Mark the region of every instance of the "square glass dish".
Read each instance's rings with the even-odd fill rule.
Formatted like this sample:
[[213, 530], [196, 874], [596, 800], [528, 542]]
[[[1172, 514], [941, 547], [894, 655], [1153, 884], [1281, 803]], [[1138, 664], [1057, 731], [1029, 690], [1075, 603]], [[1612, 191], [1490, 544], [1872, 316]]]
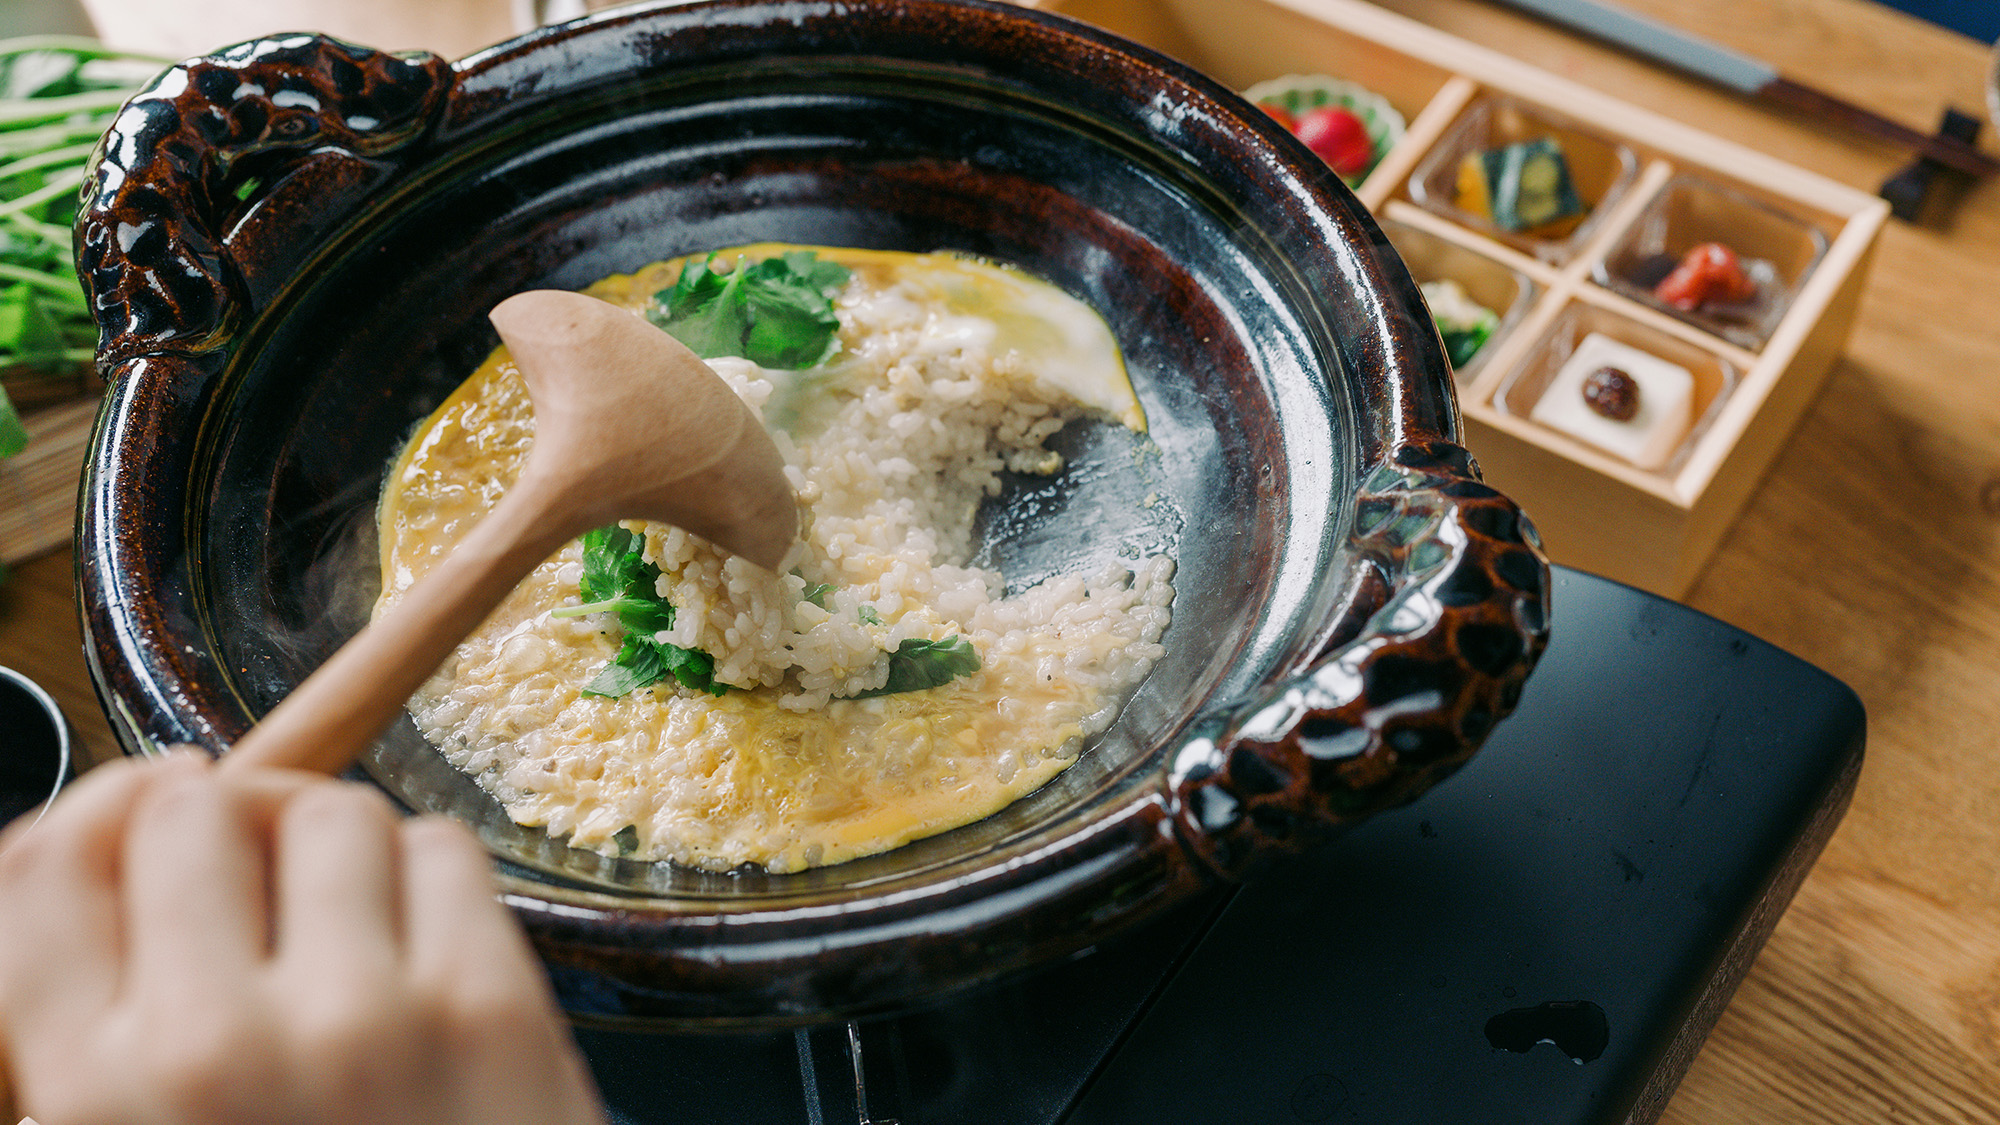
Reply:
[[[1827, 236], [1813, 224], [1725, 184], [1684, 172], [1668, 179], [1637, 219], [1591, 268], [1597, 283], [1751, 350], [1760, 350], [1784, 315], [1792, 299], [1828, 247]], [[1720, 260], [1713, 246], [1725, 247], [1748, 291], [1734, 291], [1705, 272]]]
[[[1508, 333], [1521, 321], [1535, 301], [1538, 290], [1532, 278], [1492, 258], [1422, 229], [1385, 218], [1379, 226], [1424, 290], [1453, 364], [1454, 376], [1462, 393], [1469, 386]], [[1443, 283], [1455, 283], [1475, 309], [1456, 317], [1448, 300], [1441, 300], [1433, 287]], [[1476, 312], [1485, 312], [1489, 319], [1483, 324], [1476, 323]]]
[[[1671, 475], [1709, 425], [1741, 373], [1723, 356], [1596, 305], [1574, 300], [1555, 317], [1543, 335], [1502, 382], [1493, 399], [1497, 409], [1649, 472]], [[1589, 390], [1593, 375], [1604, 368], [1616, 369], [1636, 385], [1602, 395]], [[1634, 408], [1626, 418], [1616, 418], [1620, 404]], [[1611, 409], [1589, 406], [1590, 400], [1610, 401]]]
[[1456, 223], [1470, 227], [1554, 266], [1569, 261], [1636, 176], [1637, 158], [1630, 146], [1573, 124], [1561, 116], [1510, 97], [1488, 96], [1471, 103], [1415, 167], [1407, 190], [1415, 203]]

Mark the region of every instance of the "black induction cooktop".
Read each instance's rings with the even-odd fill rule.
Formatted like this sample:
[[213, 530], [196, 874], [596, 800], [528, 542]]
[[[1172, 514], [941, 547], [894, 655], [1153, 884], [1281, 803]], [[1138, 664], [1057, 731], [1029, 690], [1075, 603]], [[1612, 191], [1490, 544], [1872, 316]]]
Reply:
[[1588, 1125], [1653, 1120], [1845, 808], [1861, 762], [1865, 717], [1856, 695], [1825, 673], [1747, 634], [1673, 603], [1589, 575], [1556, 568], [1554, 638], [1516, 713], [1462, 772], [1409, 807], [1381, 816], [1315, 853], [1288, 861], [1234, 892], [1220, 891], [1129, 937], [1025, 980], [898, 1019], [765, 1035], [673, 1036], [582, 1029], [578, 1035], [619, 1125], [1145, 1125], [1356, 1122], [1372, 1125]]

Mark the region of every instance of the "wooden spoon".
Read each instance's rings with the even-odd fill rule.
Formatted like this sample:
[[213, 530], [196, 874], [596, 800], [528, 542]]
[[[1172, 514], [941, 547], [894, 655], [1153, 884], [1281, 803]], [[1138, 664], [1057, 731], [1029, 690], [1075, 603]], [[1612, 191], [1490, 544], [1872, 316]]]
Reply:
[[489, 314], [530, 389], [535, 421], [534, 443], [518, 480], [486, 517], [389, 609], [358, 633], [245, 735], [223, 758], [224, 767], [281, 766], [337, 773], [345, 769], [402, 710], [408, 698], [531, 570], [573, 537], [621, 519], [644, 518], [678, 525], [769, 570], [777, 569], [797, 534], [798, 510], [777, 449], [749, 408], [692, 351], [636, 314], [582, 294], [541, 289], [509, 297]]

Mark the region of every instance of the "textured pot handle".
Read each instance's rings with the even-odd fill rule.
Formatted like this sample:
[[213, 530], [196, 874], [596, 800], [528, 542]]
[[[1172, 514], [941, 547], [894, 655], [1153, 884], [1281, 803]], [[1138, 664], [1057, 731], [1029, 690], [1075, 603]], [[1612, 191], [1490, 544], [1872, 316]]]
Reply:
[[1257, 857], [1292, 848], [1414, 797], [1461, 765], [1517, 703], [1524, 683], [1546, 644], [1550, 589], [1549, 567], [1532, 524], [1509, 499], [1483, 483], [1466, 450], [1445, 440], [1400, 446], [1362, 480], [1350, 547], [1360, 560], [1348, 621], [1310, 666], [1205, 719], [1171, 762], [1168, 777], [1176, 834], [1195, 861], [1225, 878], [1241, 876]]
[[[233, 230], [280, 181], [309, 162], [322, 170], [341, 158], [373, 165], [422, 136], [437, 117], [454, 81], [451, 65], [430, 53], [390, 54], [311, 34], [286, 34], [240, 44], [174, 65], [126, 103], [103, 138], [87, 172], [76, 228], [77, 265], [101, 328], [97, 365], [108, 377], [124, 361], [158, 353], [198, 354], [224, 346], [245, 309], [255, 273], [276, 274], [318, 249], [308, 237], [252, 263], [226, 246]], [[380, 176], [333, 175], [307, 230], [328, 230], [338, 188]]]

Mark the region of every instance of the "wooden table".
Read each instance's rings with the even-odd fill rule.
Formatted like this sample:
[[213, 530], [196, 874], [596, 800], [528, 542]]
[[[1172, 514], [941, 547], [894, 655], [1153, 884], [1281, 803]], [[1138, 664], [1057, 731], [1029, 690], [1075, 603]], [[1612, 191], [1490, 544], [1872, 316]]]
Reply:
[[[1870, 712], [1868, 760], [1850, 813], [1681, 1086], [1664, 1119], [1672, 1124], [1841, 1122], [1862, 1125], [2000, 1121], [2000, 567], [2000, 181], [1969, 188], [1941, 226], [1892, 225], [1883, 233], [1857, 327], [1823, 394], [1689, 599], [1693, 605], [1817, 663], [1858, 690]], [[1932, 126], [1946, 103], [1979, 111], [1986, 47], [1858, 0], [1624, 0], [1630, 6], [1747, 52], [1915, 125]], [[1474, 0], [1385, 0], [1390, 8], [1871, 192], [1904, 161], [1903, 154], [1740, 101]], [[117, 752], [92, 695], [78, 643], [67, 554], [23, 564], [0, 590], [0, 661], [43, 681], [76, 719], [87, 758]]]

